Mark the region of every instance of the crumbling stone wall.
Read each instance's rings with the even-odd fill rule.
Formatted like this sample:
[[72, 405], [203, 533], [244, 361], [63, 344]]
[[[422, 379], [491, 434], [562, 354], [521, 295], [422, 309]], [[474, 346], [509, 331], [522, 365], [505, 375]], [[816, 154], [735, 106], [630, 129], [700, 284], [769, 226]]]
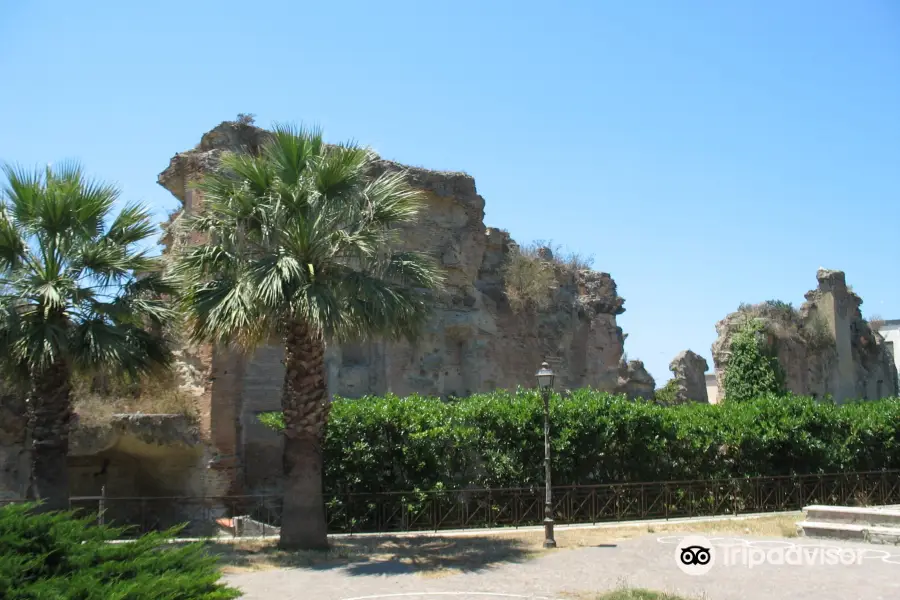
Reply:
[[[202, 506], [181, 501], [141, 501], [142, 497], [214, 497], [224, 495], [230, 482], [206, 466], [212, 457], [195, 424], [183, 415], [122, 414], [101, 425], [85, 425], [75, 418], [70, 435], [68, 466], [73, 506], [93, 512], [98, 510], [98, 498], [103, 492], [109, 500], [106, 506], [108, 519], [137, 524], [143, 519], [148, 523], [158, 519], [164, 524], [173, 525], [187, 518], [194, 518], [202, 508], [214, 516], [227, 508], [224, 504]], [[0, 499], [18, 500], [26, 497], [29, 483], [30, 452], [24, 419], [22, 402], [9, 397], [0, 408]]]
[[0, 501], [24, 498], [28, 490], [30, 467], [30, 455], [27, 450], [28, 445], [27, 434], [27, 419], [25, 415], [25, 400], [17, 395], [2, 393], [0, 397]]
[[701, 356], [690, 350], [681, 351], [671, 362], [669, 368], [673, 375], [675, 398], [676, 403], [694, 402], [709, 403], [706, 384], [706, 373], [709, 369], [707, 361]]
[[632, 398], [642, 398], [646, 400], [654, 400], [656, 384], [654, 379], [646, 369], [644, 363], [639, 360], [633, 360], [629, 361], [623, 360], [619, 363], [617, 383], [614, 392], [626, 395]]
[[792, 393], [823, 398], [829, 395], [839, 402], [854, 399], [875, 399], [896, 395], [896, 369], [880, 335], [869, 326], [859, 310], [863, 300], [847, 286], [845, 273], [821, 268], [817, 273], [818, 287], [805, 295], [806, 302], [796, 311], [787, 310], [785, 306], [771, 302], [744, 306], [716, 324], [718, 338], [712, 347], [718, 390], [718, 402], [724, 398], [724, 373], [728, 361], [732, 336], [750, 316], [766, 322], [770, 342], [775, 348], [786, 377], [786, 386]]
[[[621, 365], [624, 337], [615, 317], [625, 311], [611, 275], [587, 270], [557, 268], [557, 286], [548, 310], [518, 312], [511, 310], [504, 294], [503, 264], [516, 245], [506, 232], [484, 226], [484, 200], [477, 192], [473, 178], [465, 173], [432, 171], [379, 160], [375, 171], [404, 171], [412, 184], [425, 192], [427, 206], [416, 225], [405, 229], [400, 237], [406, 248], [429, 252], [439, 258], [447, 273], [447, 291], [437, 299], [436, 309], [422, 334], [415, 342], [375, 340], [341, 345], [327, 343], [326, 359], [329, 392], [346, 397], [388, 393], [462, 396], [491, 389], [533, 385], [536, 368], [546, 359], [555, 368], [558, 388], [590, 387], [652, 397], [653, 381], [640, 362]], [[280, 388], [282, 380], [281, 349], [275, 346], [261, 348], [252, 356], [236, 358], [223, 349], [208, 349], [206, 372], [212, 381], [227, 375], [229, 382], [217, 391], [211, 383], [201, 401], [211, 407], [205, 433], [222, 439], [214, 443], [222, 454], [244, 463], [245, 486], [259, 491], [275, 483], [280, 475], [279, 438], [257, 425], [257, 414], [280, 409]], [[215, 167], [223, 150], [256, 151], [268, 135], [265, 131], [244, 123], [224, 122], [203, 136], [197, 148], [175, 155], [158, 181], [181, 201], [184, 211], [196, 210], [202, 203], [201, 194], [190, 186]], [[163, 241], [169, 254], [180, 244], [196, 242], [179, 232], [180, 211], [171, 216]]]

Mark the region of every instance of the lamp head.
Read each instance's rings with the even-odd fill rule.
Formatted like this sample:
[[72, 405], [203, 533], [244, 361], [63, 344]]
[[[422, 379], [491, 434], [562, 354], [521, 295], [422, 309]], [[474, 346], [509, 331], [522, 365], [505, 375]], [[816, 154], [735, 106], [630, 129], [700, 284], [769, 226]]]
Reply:
[[540, 368], [535, 375], [538, 381], [538, 387], [543, 391], [552, 389], [555, 375], [553, 371], [550, 368], [548, 362], [543, 362]]

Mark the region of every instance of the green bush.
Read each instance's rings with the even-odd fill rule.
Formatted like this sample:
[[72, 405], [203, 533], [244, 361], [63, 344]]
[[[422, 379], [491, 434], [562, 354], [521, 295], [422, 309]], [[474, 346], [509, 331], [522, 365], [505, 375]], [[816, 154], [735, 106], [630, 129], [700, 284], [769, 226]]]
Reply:
[[664, 386], [656, 390], [654, 394], [654, 399], [657, 404], [666, 405], [673, 405], [678, 403], [677, 396], [678, 383], [676, 379], [673, 378], [668, 380]]
[[732, 339], [730, 348], [731, 352], [725, 369], [724, 382], [724, 396], [727, 402], [743, 401], [771, 394], [780, 395], [785, 393], [785, 375], [773, 347], [768, 342], [768, 332], [764, 323], [759, 319], [748, 319]]
[[33, 505], [19, 504], [0, 508], [0, 598], [7, 600], [224, 600], [240, 597], [240, 592], [219, 583], [220, 575], [216, 567], [216, 559], [205, 552], [200, 544], [172, 545], [167, 542], [176, 531], [148, 534], [130, 543], [108, 543], [121, 535], [123, 529], [96, 525], [96, 517], [79, 517], [70, 512], [36, 514]]
[[[667, 407], [583, 388], [564, 397], [554, 396], [551, 403], [551, 427], [554, 485], [719, 478], [900, 468], [900, 400], [894, 399], [838, 406], [793, 396], [771, 396], [740, 402], [711, 405], [693, 403]], [[325, 440], [325, 487], [331, 493], [478, 487], [515, 487], [543, 484], [543, 416], [540, 396], [531, 389], [514, 393], [499, 391], [446, 402], [436, 398], [391, 396], [335, 400]], [[278, 429], [280, 415], [270, 414], [265, 421]]]

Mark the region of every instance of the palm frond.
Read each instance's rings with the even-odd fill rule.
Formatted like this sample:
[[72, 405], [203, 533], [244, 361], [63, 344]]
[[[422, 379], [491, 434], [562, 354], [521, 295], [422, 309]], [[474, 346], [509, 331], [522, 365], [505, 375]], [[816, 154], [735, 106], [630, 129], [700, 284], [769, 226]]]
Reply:
[[365, 186], [365, 170], [368, 165], [369, 149], [350, 144], [330, 147], [319, 160], [314, 173], [314, 183], [316, 194], [326, 200], [332, 200], [337, 202], [352, 200], [347, 196]]
[[130, 376], [136, 376], [148, 373], [159, 367], [170, 365], [172, 357], [168, 344], [158, 336], [150, 333], [140, 326], [113, 323], [102, 318], [83, 320], [71, 333], [72, 338], [70, 346], [74, 349], [73, 362], [78, 369], [92, 371], [101, 370], [113, 365]]
[[40, 198], [43, 196], [41, 172], [37, 170], [28, 170], [21, 166], [5, 163], [1, 166], [6, 179], [2, 194], [8, 199], [11, 215], [15, 222], [27, 232], [33, 231], [40, 202]]
[[75, 361], [96, 366], [108, 360], [107, 368], [140, 370], [144, 364], [165, 362], [165, 340], [156, 332], [173, 313], [160, 294], [173, 288], [160, 285], [150, 273], [160, 270], [159, 260], [136, 246], [154, 234], [148, 209], [131, 203], [112, 219], [110, 212], [120, 193], [116, 187], [87, 177], [78, 162], [65, 162], [32, 171], [3, 164], [6, 180], [0, 212], [0, 297], [4, 309], [0, 316], [0, 368], [17, 372], [19, 378], [33, 381], [41, 377], [42, 371], [55, 363], [70, 365]]
[[311, 127], [282, 123], [274, 124], [272, 139], [263, 145], [261, 154], [273, 170], [279, 180], [290, 186], [297, 186], [312, 160], [321, 158], [325, 146], [321, 129], [315, 126]]
[[5, 206], [0, 206], [0, 271], [5, 272], [16, 268], [25, 258], [27, 251], [27, 245], [15, 223], [13, 221], [10, 213]]
[[374, 335], [411, 335], [428, 319], [431, 292], [442, 287], [442, 273], [435, 260], [421, 253], [392, 251], [399, 238], [397, 225], [413, 223], [424, 203], [423, 193], [409, 185], [404, 173], [388, 173], [372, 179], [374, 153], [355, 144], [325, 146], [319, 129], [277, 124], [270, 140], [264, 143], [259, 156], [226, 155], [218, 172], [209, 175], [200, 185], [204, 194], [203, 211], [185, 221], [190, 230], [203, 233], [208, 241], [177, 256], [172, 272], [186, 286], [181, 303], [189, 316], [194, 340], [251, 347], [287, 330], [292, 322], [302, 322], [316, 330], [342, 339]]
[[151, 237], [156, 231], [156, 227], [152, 222], [151, 212], [145, 207], [139, 204], [129, 204], [121, 210], [111, 224], [105, 237], [114, 244], [127, 247], [132, 244], [138, 243]]
[[383, 174], [370, 182], [366, 187], [364, 193], [371, 213], [367, 225], [378, 227], [390, 227], [415, 221], [425, 205], [425, 196], [424, 192], [409, 185], [404, 172], [393, 172]]
[[445, 281], [445, 276], [434, 257], [426, 253], [413, 251], [403, 251], [392, 253], [381, 274], [384, 279], [408, 287], [438, 291], [442, 289]]

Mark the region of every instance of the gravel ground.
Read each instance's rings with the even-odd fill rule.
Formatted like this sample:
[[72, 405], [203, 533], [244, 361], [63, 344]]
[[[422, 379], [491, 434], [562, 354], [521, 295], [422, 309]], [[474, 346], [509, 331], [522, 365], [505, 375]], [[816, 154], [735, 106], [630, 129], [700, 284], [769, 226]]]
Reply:
[[[715, 600], [900, 600], [900, 548], [804, 538], [784, 539], [751, 537], [735, 538], [710, 538], [718, 553], [709, 572], [702, 575], [690, 575], [682, 572], [675, 561], [676, 549], [682, 535], [649, 535], [600, 546], [555, 550], [532, 559], [524, 558], [440, 576], [394, 561], [366, 562], [228, 574], [225, 580], [244, 591], [246, 600], [278, 599], [283, 600], [305, 599], [332, 600], [399, 598], [406, 600], [437, 600], [451, 597], [457, 600], [480, 600], [512, 598], [585, 599], [597, 592], [614, 589], [623, 585], [676, 593], [686, 597]], [[783, 565], [763, 564], [751, 568], [744, 564], [722, 565], [726, 545], [767, 549], [797, 546], [808, 549], [826, 547], [856, 550], [861, 558], [852, 565]]]

